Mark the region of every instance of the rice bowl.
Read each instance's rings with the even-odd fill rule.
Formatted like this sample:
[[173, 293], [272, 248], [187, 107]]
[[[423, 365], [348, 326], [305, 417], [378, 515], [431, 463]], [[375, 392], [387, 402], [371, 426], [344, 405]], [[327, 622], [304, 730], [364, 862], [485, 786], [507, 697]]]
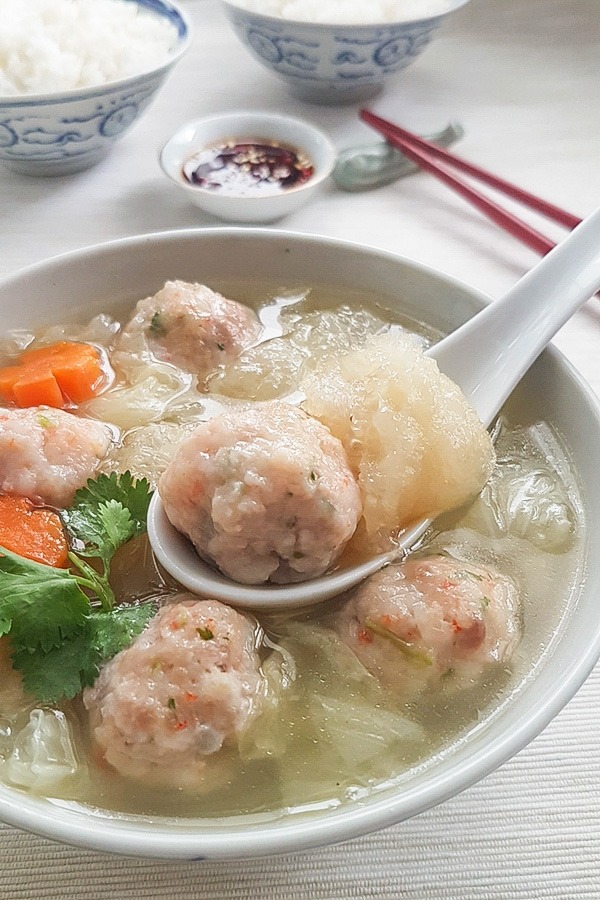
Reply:
[[[287, 6], [280, 2], [268, 4], [254, 0], [220, 0], [224, 11], [241, 41], [260, 63], [286, 82], [293, 94], [301, 99], [324, 104], [349, 103], [370, 98], [379, 92], [387, 80], [413, 63], [427, 47], [446, 18], [466, 4], [469, 0], [432, 0], [421, 6], [417, 4], [376, 4], [368, 7], [362, 3], [349, 5], [355, 15], [345, 16], [348, 5], [331, 3]], [[294, 10], [294, 17], [287, 17], [286, 11]], [[305, 17], [306, 10], [310, 10], [313, 18]]]
[[122, 0], [78, 0], [77, 4], [64, 0], [31, 0], [26, 7], [15, 8], [14, 3], [2, 1], [0, 7], [3, 26], [0, 36], [0, 94], [13, 95], [60, 92], [95, 86], [137, 75], [167, 61], [177, 42], [178, 32], [173, 22], [157, 17], [149, 11]]
[[[68, 35], [61, 35], [65, 46], [61, 49], [45, 44], [43, 55], [47, 64], [37, 67], [28, 60], [28, 52], [37, 53], [36, 40], [17, 59], [12, 58], [12, 46], [5, 47], [7, 69], [1, 79], [9, 92], [0, 96], [0, 161], [19, 173], [29, 175], [55, 175], [80, 171], [98, 163], [113, 145], [134, 123], [147, 107], [173, 68], [189, 47], [192, 35], [191, 24], [186, 14], [169, 0], [123, 0], [125, 8], [136, 7], [152, 18], [149, 32], [142, 26], [142, 45], [149, 34], [156, 34], [155, 23], [162, 34], [163, 58], [150, 60], [145, 52], [136, 54], [133, 75], [127, 62], [119, 55], [126, 51], [127, 44], [110, 37], [115, 46], [113, 58], [107, 69], [101, 71], [95, 63], [89, 65], [84, 81], [94, 83], [87, 86], [57, 86], [56, 73], [66, 59], [71, 70], [67, 84], [78, 83], [85, 67], [81, 47], [74, 52]], [[32, 85], [50, 79], [50, 88], [36, 93], [21, 93], [29, 79]], [[135, 24], [137, 17], [126, 15], [124, 20]], [[94, 50], [89, 59], [98, 59]], [[156, 47], [154, 36], [150, 46]], [[100, 29], [105, 39], [107, 31]]]

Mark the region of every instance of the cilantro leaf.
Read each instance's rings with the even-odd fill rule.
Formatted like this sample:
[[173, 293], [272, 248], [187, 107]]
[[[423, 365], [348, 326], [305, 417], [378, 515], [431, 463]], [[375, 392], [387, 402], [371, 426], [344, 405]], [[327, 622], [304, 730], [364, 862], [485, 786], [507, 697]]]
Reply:
[[71, 508], [63, 513], [63, 520], [71, 536], [85, 546], [84, 555], [99, 556], [104, 560], [109, 559], [119, 547], [133, 537], [145, 532], [148, 508], [152, 493], [147, 479], [134, 480], [130, 471], [119, 474], [101, 475], [94, 480], [89, 479], [87, 486], [78, 490]]
[[112, 557], [118, 548], [134, 536], [136, 532], [136, 525], [129, 510], [116, 500], [107, 500], [96, 507], [91, 506], [64, 511], [63, 519], [72, 537], [85, 545], [77, 551], [82, 556], [100, 557], [106, 562]]
[[[146, 532], [147, 511], [152, 494], [147, 479], [134, 480], [130, 471], [120, 474], [101, 475], [95, 480], [89, 479], [86, 486], [76, 492], [72, 507], [62, 513], [63, 522], [76, 548], [76, 553], [69, 554], [71, 561], [87, 581], [86, 586], [97, 594], [105, 611], [115, 606], [115, 598], [109, 580], [111, 559], [119, 548], [132, 538]], [[100, 558], [103, 564], [102, 571], [97, 572], [86, 564], [82, 557]]]
[[83, 628], [67, 640], [45, 652], [41, 650], [35, 651], [25, 648], [18, 648], [13, 653], [12, 659], [14, 667], [20, 671], [25, 690], [35, 696], [38, 702], [52, 704], [71, 699], [79, 693], [83, 686], [94, 684], [98, 669], [98, 657], [96, 649], [90, 642], [89, 619]]
[[110, 547], [114, 548], [113, 553], [123, 544], [132, 538], [136, 533], [136, 524], [133, 519], [130, 510], [122, 505], [118, 500], [110, 500], [103, 504], [98, 509], [98, 515], [105, 531], [105, 538]]
[[143, 603], [136, 606], [122, 606], [93, 617], [93, 643], [97, 650], [100, 662], [106, 661], [130, 645], [132, 641], [146, 626], [157, 610], [152, 603]]
[[138, 606], [126, 606], [105, 612], [94, 613], [88, 616], [82, 628], [59, 645], [46, 651], [18, 648], [13, 654], [13, 664], [21, 673], [25, 689], [34, 695], [39, 702], [53, 704], [73, 698], [85, 687], [93, 684], [103, 663], [130, 645], [134, 638], [143, 630], [155, 611], [152, 604], [146, 603]]
[[105, 537], [102, 523], [97, 510], [75, 508], [64, 510], [59, 514], [78, 554], [82, 556], [100, 556], [105, 544]]
[[[129, 645], [135, 636], [141, 632], [153, 614], [153, 605], [115, 607], [115, 597], [109, 579], [111, 560], [118, 548], [132, 538], [146, 531], [146, 521], [151, 492], [146, 479], [135, 481], [129, 471], [122, 474], [101, 475], [76, 493], [73, 506], [61, 514], [66, 528], [77, 552], [69, 552], [72, 571], [59, 569], [28, 560], [0, 547], [0, 635], [9, 634], [13, 648], [13, 664], [22, 674], [25, 687], [40, 702], [54, 703], [74, 696], [85, 686], [94, 682], [101, 664]], [[101, 608], [93, 607], [83, 588], [96, 598]], [[83, 557], [97, 558], [92, 566]]]
[[90, 607], [88, 599], [81, 589], [76, 578], [66, 570], [55, 568], [26, 559], [0, 547], [0, 634], [10, 633], [14, 647], [49, 650], [56, 646], [83, 626]]

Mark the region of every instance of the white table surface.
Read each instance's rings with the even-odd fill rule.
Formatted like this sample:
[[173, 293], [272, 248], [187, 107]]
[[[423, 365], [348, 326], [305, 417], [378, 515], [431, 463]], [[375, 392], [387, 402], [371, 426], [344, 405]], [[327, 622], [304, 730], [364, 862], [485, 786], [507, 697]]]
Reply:
[[[45, 898], [256, 898], [262, 900], [329, 900], [336, 898], [493, 898], [600, 897], [600, 670], [598, 666], [580, 692], [536, 741], [484, 781], [440, 807], [383, 832], [336, 847], [274, 859], [229, 863], [176, 864], [119, 858], [57, 845], [0, 825], [0, 898]], [[450, 20], [432, 47], [372, 104], [373, 109], [416, 130], [429, 131], [457, 117], [467, 129], [460, 153], [582, 216], [600, 203], [600, 12], [598, 0], [474, 0]], [[357, 121], [355, 108], [313, 107], [291, 99], [285, 87], [259, 66], [237, 42], [213, 0], [184, 0], [197, 26], [194, 44], [146, 116], [98, 168], [67, 178], [32, 180], [0, 170], [0, 276], [49, 256], [97, 242], [138, 233], [216, 224], [173, 189], [159, 170], [156, 152], [173, 131], [187, 119], [231, 109], [261, 109], [298, 114], [325, 127], [339, 148], [371, 141], [372, 133]], [[459, 277], [497, 297], [535, 262], [535, 255], [486, 220], [432, 177], [419, 175], [372, 193], [349, 195], [331, 189], [311, 205], [280, 223], [283, 228], [344, 238], [395, 251]], [[600, 303], [593, 299], [560, 332], [555, 342], [600, 393]], [[559, 238], [561, 231], [544, 223], [548, 235]]]

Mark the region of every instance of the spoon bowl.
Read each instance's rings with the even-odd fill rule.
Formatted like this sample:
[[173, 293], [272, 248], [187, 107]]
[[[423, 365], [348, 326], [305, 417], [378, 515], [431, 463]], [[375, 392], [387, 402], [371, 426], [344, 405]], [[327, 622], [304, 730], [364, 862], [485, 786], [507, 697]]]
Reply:
[[345, 569], [335, 570], [312, 580], [290, 584], [243, 585], [232, 581], [198, 555], [191, 542], [172, 525], [166, 514], [163, 503], [157, 490], [152, 498], [148, 512], [147, 525], [149, 539], [156, 557], [165, 569], [181, 584], [193, 593], [210, 596], [241, 608], [274, 612], [308, 607], [342, 593], [350, 589], [402, 554], [404, 548], [412, 547], [427, 528], [430, 522], [421, 522], [402, 535], [402, 539], [392, 550], [374, 557], [359, 565]]
[[[600, 213], [600, 208], [583, 222], [500, 299], [490, 305], [426, 352], [437, 361], [440, 369], [459, 386], [485, 425], [489, 426], [514, 388], [555, 334], [577, 309], [600, 288]], [[410, 549], [432, 523], [429, 519], [420, 522], [401, 534], [394, 549], [358, 565], [332, 572], [305, 582], [291, 584], [245, 585], [234, 583], [198, 556], [192, 544], [170, 524], [157, 491], [151, 504], [148, 520], [149, 540], [160, 562], [180, 583], [195, 593], [212, 596], [237, 606], [275, 611], [307, 607], [346, 591]]]

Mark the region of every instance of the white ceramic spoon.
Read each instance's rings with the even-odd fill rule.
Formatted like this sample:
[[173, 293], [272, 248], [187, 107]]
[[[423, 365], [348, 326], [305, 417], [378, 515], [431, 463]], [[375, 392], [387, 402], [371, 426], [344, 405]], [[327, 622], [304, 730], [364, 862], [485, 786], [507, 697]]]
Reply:
[[[513, 389], [554, 335], [576, 310], [600, 288], [600, 208], [573, 231], [503, 297], [491, 304], [454, 332], [426, 352], [438, 362], [440, 370], [458, 384], [486, 426], [490, 424]], [[286, 585], [247, 586], [232, 582], [200, 558], [189, 541], [170, 525], [157, 491], [150, 506], [148, 528], [150, 542], [159, 561], [181, 584], [193, 592], [214, 597], [241, 607], [277, 611], [309, 606], [353, 587], [406, 550], [424, 533], [431, 521], [424, 521], [402, 534], [397, 547], [364, 563], [304, 582]]]

